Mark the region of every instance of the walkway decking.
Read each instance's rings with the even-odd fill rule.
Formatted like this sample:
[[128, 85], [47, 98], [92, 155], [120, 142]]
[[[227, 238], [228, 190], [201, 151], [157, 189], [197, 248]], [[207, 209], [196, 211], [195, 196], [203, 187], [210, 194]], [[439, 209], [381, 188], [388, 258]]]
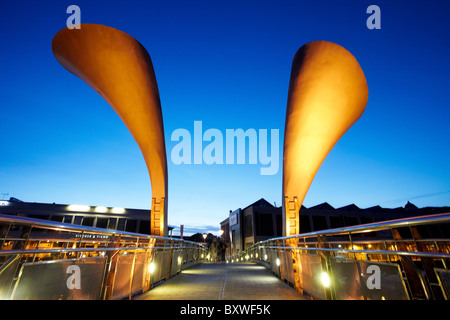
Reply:
[[214, 263], [207, 263], [205, 264], [199, 264], [181, 272], [181, 273], [149, 291], [135, 298], [137, 300], [305, 300], [305, 298], [299, 293], [276, 277], [264, 267], [256, 264], [236, 264]]

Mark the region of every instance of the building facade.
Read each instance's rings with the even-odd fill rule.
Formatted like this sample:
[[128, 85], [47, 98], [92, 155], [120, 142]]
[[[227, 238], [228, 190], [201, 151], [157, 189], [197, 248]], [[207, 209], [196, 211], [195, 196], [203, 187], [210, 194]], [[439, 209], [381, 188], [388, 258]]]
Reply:
[[[383, 221], [419, 216], [450, 212], [450, 207], [431, 207], [419, 208], [409, 202], [405, 206], [391, 209], [378, 206], [362, 209], [353, 204], [338, 208], [333, 207], [326, 202], [309, 208], [303, 206], [300, 210], [300, 233], [304, 233]], [[228, 245], [227, 255], [235, 255], [257, 242], [282, 236], [282, 208], [274, 206], [265, 200], [261, 199], [244, 208], [230, 211], [229, 217], [221, 222], [221, 228], [224, 232], [223, 241]], [[421, 231], [423, 237], [450, 238], [450, 225], [440, 225], [438, 226], [429, 226]]]
[[29, 202], [24, 202], [13, 197], [6, 201], [4, 200], [0, 201], [0, 214], [11, 215], [47, 220], [78, 225], [108, 229], [145, 234], [150, 234], [150, 220], [151, 210], [139, 209], [132, 209], [112, 207], [97, 206], [77, 205], [56, 204]]
[[282, 230], [281, 207], [275, 207], [264, 199], [261, 199], [243, 209], [239, 208], [230, 212], [228, 218], [221, 222], [221, 228], [224, 232], [223, 240], [227, 245], [227, 255], [232, 255], [237, 254], [252, 244], [275, 237], [281, 236]]

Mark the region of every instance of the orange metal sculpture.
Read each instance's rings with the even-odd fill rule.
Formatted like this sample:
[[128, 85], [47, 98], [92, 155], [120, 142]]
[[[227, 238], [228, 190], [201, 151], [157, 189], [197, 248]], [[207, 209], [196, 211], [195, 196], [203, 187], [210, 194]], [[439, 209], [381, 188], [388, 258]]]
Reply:
[[368, 98], [368, 89], [364, 73], [354, 56], [341, 46], [327, 41], [315, 41], [305, 45], [298, 50], [293, 61], [288, 96], [285, 127], [283, 163], [283, 232], [286, 236], [300, 234], [299, 211], [313, 179], [326, 156], [341, 137], [361, 116], [364, 111]]
[[112, 107], [120, 117], [127, 127], [136, 141], [142, 152], [150, 175], [152, 192], [151, 217], [151, 235], [167, 236], [167, 164], [162, 114], [158, 89], [155, 75], [150, 56], [143, 46], [128, 34], [113, 28], [101, 25], [91, 24], [81, 24], [81, 29], [71, 29], [65, 28], [56, 34], [52, 43], [52, 49], [57, 60], [69, 71], [83, 80], [101, 95]]

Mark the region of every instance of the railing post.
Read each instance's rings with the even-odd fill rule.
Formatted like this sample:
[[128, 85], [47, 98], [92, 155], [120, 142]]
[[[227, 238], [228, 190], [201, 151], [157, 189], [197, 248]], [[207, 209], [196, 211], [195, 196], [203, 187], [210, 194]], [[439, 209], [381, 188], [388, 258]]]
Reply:
[[[118, 250], [109, 251], [109, 250], [105, 253], [106, 259], [106, 265], [102, 291], [102, 296], [104, 300], [110, 300], [112, 295], [112, 291], [116, 272], [116, 268], [118, 256]], [[111, 240], [108, 245], [108, 248], [112, 248], [119, 247], [121, 235], [117, 236], [113, 235]]]
[[151, 286], [151, 278], [152, 276], [149, 270], [150, 263], [152, 263], [153, 259], [155, 243], [156, 243], [156, 238], [151, 238], [150, 240], [149, 238], [148, 247], [151, 248], [147, 250], [146, 264], [145, 276], [144, 281], [143, 292], [150, 290]]
[[[409, 258], [400, 256], [400, 261], [402, 266], [405, 273], [406, 279], [408, 284], [411, 291], [411, 298], [415, 297], [423, 299], [428, 299], [429, 295], [427, 291], [426, 284], [421, 276], [417, 266], [415, 266], [413, 262], [409, 260]], [[393, 237], [396, 242], [397, 250], [400, 251], [408, 251], [406, 244], [402, 241], [402, 237], [400, 233], [397, 228], [392, 228], [391, 230]]]
[[293, 247], [297, 247], [298, 243], [297, 238], [289, 238], [291, 239], [287, 239], [287, 244], [291, 247], [290, 252], [291, 250], [291, 255], [293, 266], [294, 284], [294, 288], [301, 294], [303, 294], [303, 288], [301, 287], [300, 276], [300, 264], [299, 260], [300, 258], [298, 252], [300, 251], [297, 249], [293, 249]]
[[172, 270], [173, 256], [174, 252], [173, 248], [174, 244], [174, 240], [170, 240], [170, 247], [169, 251], [170, 253], [170, 257], [168, 267], [168, 273], [166, 279], [167, 280], [169, 280], [171, 277]]
[[[318, 251], [319, 255], [321, 258], [321, 262], [322, 270], [325, 270], [325, 272], [330, 273], [329, 262], [329, 254], [328, 252], [319, 250], [321, 251]], [[325, 235], [320, 236], [320, 234], [317, 238], [318, 244], [318, 248], [326, 248], [327, 239]], [[324, 288], [325, 292], [325, 295], [327, 300], [331, 300], [333, 295], [332, 296], [333, 284], [331, 283], [329, 288]], [[331, 275], [329, 275], [331, 279], [332, 279]]]
[[282, 252], [280, 244], [280, 240], [276, 240], [277, 253], [277, 257], [280, 262], [280, 266], [279, 264], [278, 269], [279, 275], [281, 280], [284, 281], [284, 275], [282, 271], [281, 265], [281, 261], [280, 257], [282, 256]]
[[[441, 289], [439, 285], [439, 281], [436, 276], [436, 273], [434, 272], [435, 264], [432, 258], [421, 257], [422, 265], [431, 290], [430, 289], [433, 299], [444, 299]], [[430, 252], [426, 244], [420, 241], [422, 237], [417, 227], [410, 227], [410, 230], [417, 247], [418, 251], [423, 252]]]

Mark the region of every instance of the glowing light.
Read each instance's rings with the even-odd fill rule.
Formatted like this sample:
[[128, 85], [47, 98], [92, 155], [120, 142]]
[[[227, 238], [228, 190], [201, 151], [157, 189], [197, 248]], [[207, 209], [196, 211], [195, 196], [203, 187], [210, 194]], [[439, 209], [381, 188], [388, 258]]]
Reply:
[[155, 264], [152, 262], [151, 262], [148, 267], [148, 269], [149, 273], [153, 273], [155, 269]]
[[267, 260], [268, 258], [267, 254], [264, 255], [264, 260]]
[[106, 213], [108, 210], [108, 208], [103, 206], [97, 206], [94, 211], [98, 213]]
[[276, 260], [276, 265], [279, 266], [280, 266], [280, 261], [278, 257]]
[[248, 253], [245, 257], [246, 260], [250, 259], [249, 258]]
[[125, 213], [125, 209], [123, 208], [115, 207], [111, 209], [111, 212], [117, 214], [121, 214]]
[[322, 285], [327, 288], [329, 288], [331, 283], [331, 280], [327, 272], [322, 272], [321, 275], [320, 280], [321, 278]]
[[67, 208], [68, 211], [75, 211], [82, 212], [86, 212], [90, 211], [90, 206], [84, 205], [69, 205]]
[[178, 264], [181, 264], [182, 263], [182, 259], [180, 255], [178, 258]]

